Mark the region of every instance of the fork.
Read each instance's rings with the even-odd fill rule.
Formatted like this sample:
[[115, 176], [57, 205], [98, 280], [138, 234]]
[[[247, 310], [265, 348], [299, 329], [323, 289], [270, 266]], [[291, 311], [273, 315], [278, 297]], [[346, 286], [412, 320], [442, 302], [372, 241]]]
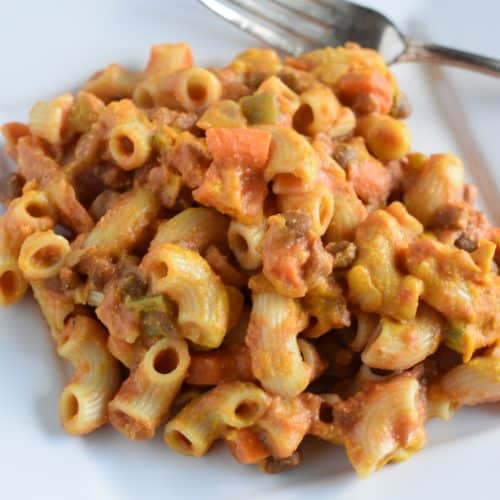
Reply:
[[437, 63], [457, 66], [493, 76], [500, 77], [500, 60], [417, 40], [407, 38], [390, 19], [375, 10], [344, 0], [227, 0], [223, 2], [219, 0], [198, 0], [221, 17], [269, 45], [283, 52], [297, 56], [305, 52], [329, 45], [334, 46], [341, 45], [348, 41], [354, 42], [379, 52], [388, 64], [407, 61]]

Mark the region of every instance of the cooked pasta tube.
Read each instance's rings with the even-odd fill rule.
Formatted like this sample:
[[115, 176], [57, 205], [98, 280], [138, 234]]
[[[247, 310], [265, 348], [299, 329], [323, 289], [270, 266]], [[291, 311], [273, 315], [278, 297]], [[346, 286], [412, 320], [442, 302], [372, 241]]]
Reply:
[[202, 207], [192, 207], [184, 210], [177, 214], [169, 220], [161, 222], [158, 228], [155, 236], [150, 245], [150, 248], [166, 243], [172, 243], [193, 250], [204, 253], [210, 245], [226, 245], [227, 239], [226, 235], [228, 229], [229, 221], [227, 217], [210, 208]]
[[211, 128], [236, 128], [245, 127], [247, 124], [247, 120], [244, 115], [239, 104], [231, 100], [224, 99], [211, 104], [199, 119], [196, 124], [200, 129], [207, 130]]
[[44, 191], [34, 190], [24, 191], [21, 196], [12, 200], [6, 212], [0, 219], [0, 305], [7, 305], [12, 304], [22, 298], [27, 288], [27, 283], [19, 264], [18, 259], [22, 244], [28, 236], [37, 231], [43, 231], [54, 227], [56, 215], [48, 196]]
[[163, 419], [168, 415], [171, 404], [178, 392], [188, 370], [190, 358], [186, 342], [182, 339], [171, 337], [166, 337], [153, 344], [145, 354], [139, 365], [131, 373], [109, 405], [109, 418], [113, 427], [130, 439], [138, 440], [151, 438]]
[[[90, 132], [94, 123], [98, 121], [99, 117], [105, 106], [102, 100], [97, 97], [93, 94], [81, 90], [77, 95], [75, 100], [69, 111], [68, 122], [68, 133], [71, 134], [75, 133], [84, 134]], [[75, 157], [76, 155], [76, 148], [75, 150]]]
[[310, 317], [309, 326], [303, 335], [312, 338], [321, 336], [334, 328], [339, 328], [349, 326], [350, 322], [350, 315], [342, 289], [332, 276], [328, 278], [319, 280], [308, 292], [302, 300], [302, 305]]
[[398, 372], [381, 370], [376, 370], [371, 368], [365, 364], [361, 364], [359, 369], [351, 383], [349, 389], [349, 394], [354, 394], [364, 387], [371, 384], [375, 382], [379, 382], [390, 378], [394, 376]]
[[500, 357], [494, 356], [477, 356], [467, 363], [459, 365], [453, 368], [436, 381], [430, 384], [428, 394], [429, 399], [433, 401], [446, 401], [450, 403], [454, 409], [463, 406], [468, 406], [486, 403], [491, 403], [500, 401]]
[[111, 64], [91, 77], [83, 86], [83, 90], [92, 93], [107, 103], [115, 99], [118, 99], [131, 97], [135, 87], [138, 83], [140, 78], [140, 73], [128, 70], [117, 64]]
[[312, 230], [317, 234], [321, 236], [326, 232], [332, 220], [334, 212], [334, 196], [332, 191], [326, 186], [322, 184], [318, 184], [310, 191], [304, 193], [288, 194], [284, 194], [277, 196], [277, 205], [280, 212], [293, 211], [300, 211], [308, 214], [311, 218]]
[[363, 351], [361, 357], [362, 361], [367, 365], [373, 368], [389, 370], [405, 370], [414, 366], [435, 352], [439, 346], [442, 339], [443, 322], [439, 315], [427, 306], [421, 304], [414, 319], [402, 323], [386, 318], [381, 319], [373, 337]]
[[111, 159], [121, 168], [126, 171], [134, 170], [144, 165], [149, 158], [153, 151], [153, 142], [154, 128], [146, 113], [142, 110], [136, 107], [130, 99], [122, 99], [108, 104], [102, 112], [96, 125], [98, 134], [96, 139], [107, 145], [106, 154]]
[[338, 395], [332, 393], [322, 394], [303, 393], [300, 397], [303, 403], [308, 409], [310, 413], [310, 426], [307, 433], [330, 443], [342, 446], [343, 442], [342, 434], [335, 421], [334, 414], [335, 405], [342, 400]]
[[204, 110], [211, 104], [220, 99], [222, 90], [221, 84], [215, 75], [211, 72], [205, 69], [196, 67], [180, 70], [172, 74], [165, 82], [163, 92], [155, 100], [156, 105], [166, 105], [170, 107], [190, 111], [199, 112]]
[[229, 315], [229, 305], [227, 292], [221, 280], [212, 270], [206, 261], [198, 253], [170, 243], [164, 243], [154, 247], [144, 258], [141, 267], [149, 279], [153, 293], [164, 293], [178, 305], [178, 314], [177, 321], [184, 337], [198, 345], [211, 348], [218, 347], [221, 343], [228, 329]]
[[340, 105], [334, 93], [326, 86], [320, 85], [316, 85], [303, 92], [300, 96], [300, 105], [295, 113], [293, 117], [293, 126], [300, 133], [312, 136], [330, 129], [337, 119], [340, 109]]
[[345, 171], [330, 156], [322, 145], [316, 140], [313, 144], [321, 160], [321, 168], [318, 183], [324, 185], [328, 186], [333, 194], [334, 208], [332, 217], [330, 223], [324, 236], [327, 242], [331, 242], [347, 240], [353, 241], [356, 227], [367, 217], [367, 209], [357, 195], [351, 183], [347, 181]]
[[354, 337], [350, 343], [351, 349], [355, 352], [361, 352], [365, 348], [376, 329], [378, 325], [378, 316], [369, 313], [357, 312], [356, 315], [356, 329]]
[[265, 224], [261, 224], [247, 225], [233, 219], [230, 223], [227, 233], [227, 237], [230, 249], [237, 260], [242, 267], [247, 270], [254, 270], [259, 268], [262, 264], [262, 242], [265, 231]]
[[67, 240], [63, 237], [56, 234], [51, 230], [47, 230], [33, 233], [25, 239], [21, 248], [19, 256], [19, 266], [26, 279], [31, 280], [38, 280], [51, 278], [57, 276], [64, 263], [65, 258], [70, 250], [70, 246]]
[[251, 124], [274, 124], [286, 127], [290, 127], [292, 122], [293, 116], [300, 104], [299, 96], [276, 76], [271, 76], [260, 84], [254, 95], [242, 98], [240, 102], [243, 110], [248, 119]]
[[265, 181], [273, 181], [273, 193], [280, 194], [301, 193], [312, 190], [320, 167], [318, 156], [305, 138], [293, 130], [278, 126], [266, 126], [258, 127], [271, 133], [272, 137], [269, 158], [264, 174]]
[[192, 64], [193, 58], [190, 46], [186, 43], [182, 42], [173, 44], [169, 43], [161, 44], [156, 44], [151, 47], [148, 62], [144, 72], [148, 75], [160, 72], [167, 72], [172, 73], [180, 69], [189, 68]]
[[4, 224], [9, 240], [8, 245], [13, 253], [17, 256], [20, 250], [22, 243], [27, 236], [37, 231], [45, 231], [51, 229], [55, 226], [56, 213], [51, 202], [49, 197], [45, 191], [35, 190], [29, 190], [11, 202], [4, 216]]
[[399, 160], [407, 154], [411, 147], [411, 143], [409, 129], [405, 123], [390, 116], [373, 113], [365, 116], [358, 119], [356, 131], [363, 137], [370, 152], [382, 161]]
[[164, 438], [167, 444], [174, 450], [184, 454], [199, 457], [205, 454], [215, 440], [222, 437], [228, 428], [240, 429], [249, 427], [259, 420], [266, 411], [271, 402], [271, 398], [261, 389], [251, 383], [234, 382], [219, 385], [219, 386], [195, 398], [182, 409], [165, 427]]
[[66, 432], [73, 434], [85, 434], [90, 432], [107, 422], [107, 403], [112, 399], [120, 384], [120, 370], [118, 364], [108, 351], [106, 345], [106, 332], [99, 322], [87, 316], [77, 315], [70, 319], [58, 341], [58, 353], [74, 365], [75, 371], [73, 378], [63, 391], [60, 398], [59, 405], [61, 422]]
[[164, 104], [162, 97], [165, 85], [171, 75], [177, 71], [192, 67], [193, 60], [190, 47], [184, 43], [178, 44], [160, 44], [154, 45], [151, 49], [148, 63], [144, 72], [144, 78], [138, 83], [133, 92], [133, 100], [140, 106], [146, 108], [151, 108]]
[[16, 254], [13, 247], [18, 245], [12, 245], [10, 236], [6, 228], [6, 220], [4, 215], [0, 220], [0, 305], [5, 306], [15, 303], [23, 297], [27, 289], [28, 285], [26, 280], [22, 272], [19, 267]]
[[63, 332], [67, 321], [75, 310], [75, 304], [73, 300], [62, 292], [51, 288], [43, 281], [34, 281], [30, 283], [35, 300], [37, 301], [41, 311], [50, 329], [53, 338], [57, 341]]
[[365, 312], [375, 312], [387, 315], [399, 320], [408, 320], [414, 318], [417, 309], [419, 297], [423, 290], [423, 284], [421, 280], [411, 275], [402, 275], [397, 266], [397, 258], [408, 246], [412, 239], [422, 232], [422, 227], [416, 219], [410, 216], [402, 204], [395, 202], [385, 209], [372, 212], [357, 228], [355, 241], [358, 251], [358, 255], [353, 267], [348, 271], [349, 298]]
[[356, 125], [356, 116], [354, 112], [350, 108], [345, 106], [341, 106], [337, 113], [337, 117], [334, 123], [327, 132], [328, 136], [333, 139], [340, 139], [350, 135], [354, 132]]
[[[150, 191], [145, 189], [138, 189], [124, 194], [118, 202], [104, 214], [93, 229], [85, 239], [82, 248], [84, 254], [97, 254], [112, 257], [116, 257], [129, 250], [138, 242], [146, 229], [153, 221], [158, 213], [159, 207], [158, 201]], [[122, 230], [127, 227], [127, 231]]]
[[150, 155], [152, 150], [151, 146], [152, 132], [150, 128], [145, 124], [138, 120], [130, 123], [126, 123], [118, 125], [112, 128], [109, 134], [109, 141], [108, 145], [110, 153], [114, 161], [121, 167], [126, 170], [132, 170], [144, 165]]
[[367, 216], [367, 211], [365, 206], [356, 195], [350, 184], [345, 183], [337, 188], [334, 193], [334, 208], [332, 218], [326, 232], [326, 238], [329, 242], [333, 241], [354, 240], [355, 230], [358, 226]]
[[65, 133], [68, 127], [68, 122], [69, 112], [73, 103], [74, 99], [71, 94], [67, 93], [54, 99], [45, 101], [40, 101], [31, 109], [29, 123], [30, 130], [32, 134], [45, 140], [51, 144], [58, 145], [64, 142], [65, 138]]
[[409, 212], [414, 216], [425, 226], [432, 224], [436, 215], [446, 204], [463, 200], [464, 178], [464, 171], [463, 166], [459, 159], [452, 155], [442, 154], [434, 154], [428, 159], [415, 182], [410, 185], [404, 196], [404, 202]]
[[364, 477], [377, 470], [390, 461], [402, 461], [422, 448], [426, 441], [426, 433], [424, 427], [425, 408], [423, 390], [415, 377], [408, 373], [367, 386], [351, 398], [334, 405], [334, 419], [340, 429], [348, 457], [359, 476]]
[[298, 333], [307, 326], [307, 316], [301, 307], [298, 301], [273, 293], [254, 293], [253, 304], [246, 340], [251, 355], [253, 372], [265, 389], [285, 397], [294, 397], [304, 390], [311, 380], [313, 368], [302, 357], [297, 338]]
[[275, 50], [264, 48], [249, 48], [238, 54], [233, 60], [230, 65], [230, 68], [242, 75], [246, 77], [251, 77], [254, 73], [259, 75], [263, 78], [266, 78], [278, 72], [281, 67], [281, 62], [279, 57]]

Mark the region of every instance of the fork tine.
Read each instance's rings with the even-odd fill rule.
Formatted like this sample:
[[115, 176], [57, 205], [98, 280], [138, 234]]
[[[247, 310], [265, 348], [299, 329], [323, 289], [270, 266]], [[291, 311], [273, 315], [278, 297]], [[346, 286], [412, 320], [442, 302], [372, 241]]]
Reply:
[[350, 10], [355, 5], [359, 7], [359, 5], [354, 2], [350, 0], [349, 1], [343, 0], [312, 0], [315, 4], [322, 6], [327, 9], [336, 13], [337, 14], [344, 14]]
[[316, 24], [308, 23], [305, 19], [280, 5], [273, 4], [272, 0], [265, 2], [261, 0], [226, 0], [231, 3], [248, 12], [258, 18], [284, 31], [314, 47], [318, 47], [325, 42], [327, 33], [325, 29], [320, 27]]
[[247, 16], [224, 4], [218, 0], [199, 0], [201, 3], [227, 21], [260, 40], [266, 44], [272, 46], [281, 51], [295, 55], [298, 55], [310, 49], [310, 45], [300, 40], [295, 37], [291, 37], [289, 32], [285, 32], [281, 29], [270, 28], [254, 21]]
[[335, 11], [331, 6], [327, 7], [324, 5], [313, 0], [271, 0], [271, 1], [296, 14], [303, 17], [312, 22], [326, 28], [333, 28], [335, 25], [340, 24], [340, 19], [337, 18]]

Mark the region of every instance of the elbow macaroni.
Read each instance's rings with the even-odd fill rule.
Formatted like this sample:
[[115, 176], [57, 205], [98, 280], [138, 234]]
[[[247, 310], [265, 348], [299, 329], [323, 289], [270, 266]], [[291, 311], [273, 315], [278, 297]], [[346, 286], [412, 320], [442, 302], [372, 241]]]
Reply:
[[385, 210], [378, 210], [374, 212], [357, 228], [355, 241], [358, 251], [358, 256], [353, 266], [348, 273], [348, 281], [351, 299], [365, 312], [375, 312], [388, 315], [400, 320], [409, 320], [415, 316], [419, 298], [423, 290], [423, 284], [421, 280], [411, 275], [403, 276], [396, 265], [397, 254], [402, 251], [414, 237], [421, 233], [422, 228], [418, 221], [409, 215], [402, 204], [393, 203]]
[[190, 358], [186, 342], [181, 339], [165, 338], [157, 342], [145, 353], [144, 357], [138, 366], [124, 383], [109, 405], [109, 416], [111, 424], [125, 436], [132, 439], [148, 439], [152, 437], [159, 424], [168, 414], [171, 405], [180, 388], [188, 369]]
[[272, 136], [269, 159], [264, 173], [265, 181], [273, 181], [273, 193], [280, 194], [302, 193], [312, 190], [320, 167], [318, 158], [312, 147], [303, 136], [291, 129], [277, 126], [262, 126], [262, 129], [270, 132]]
[[243, 269], [250, 270], [257, 270], [262, 264], [262, 241], [264, 236], [265, 228], [264, 224], [251, 225], [247, 225], [235, 220], [231, 220], [227, 233], [228, 242], [229, 246], [235, 257]]
[[58, 353], [73, 364], [75, 368], [75, 372], [71, 381], [62, 392], [59, 403], [62, 425], [67, 432], [73, 434], [85, 434], [92, 431], [107, 421], [107, 405], [118, 388], [120, 381], [120, 370], [117, 362], [109, 353], [106, 347], [105, 332], [98, 322], [87, 316], [77, 315], [70, 319], [58, 341]]
[[181, 453], [198, 457], [204, 455], [216, 439], [223, 437], [227, 430], [232, 428], [241, 429], [251, 426], [264, 414], [270, 404], [270, 398], [264, 391], [253, 384], [240, 382], [232, 382], [220, 385], [208, 392], [195, 398], [182, 409], [180, 413], [165, 426], [164, 439], [171, 448]]
[[219, 277], [212, 271], [208, 264], [200, 255], [195, 252], [170, 243], [164, 243], [153, 248], [146, 256], [141, 265], [150, 282], [151, 290], [155, 293], [163, 293], [176, 302], [179, 311], [177, 321], [184, 336], [196, 344], [210, 348], [219, 347], [228, 329], [229, 315], [229, 305], [227, 292]]
[[368, 367], [390, 370], [405, 370], [411, 368], [435, 352], [439, 346], [442, 338], [443, 325], [439, 315], [430, 308], [421, 305], [414, 319], [401, 323], [388, 318], [381, 318], [379, 325], [373, 334], [373, 338], [364, 349], [361, 355], [362, 360]]
[[367, 387], [348, 400], [334, 406], [334, 418], [340, 428], [348, 455], [357, 473], [364, 477], [391, 461], [402, 461], [423, 447], [426, 441], [426, 434], [423, 426], [424, 418], [424, 400], [423, 391], [415, 377], [401, 375]]
[[30, 113], [29, 126], [31, 134], [42, 138], [53, 145], [58, 145], [64, 142], [65, 137], [65, 133], [68, 127], [68, 119], [70, 110], [73, 104], [74, 99], [72, 95], [68, 93], [51, 100], [38, 102], [33, 108]]
[[246, 342], [249, 347], [252, 361], [252, 370], [265, 389], [286, 397], [292, 397], [301, 393], [310, 382], [312, 373], [312, 366], [303, 359], [296, 335], [307, 325], [307, 316], [295, 299], [283, 297], [275, 293], [256, 293], [253, 298], [253, 304]]
[[229, 221], [225, 216], [212, 209], [201, 207], [191, 207], [184, 210], [168, 220], [161, 222], [154, 238], [151, 243], [150, 247], [153, 248], [164, 243], [172, 243], [202, 253], [211, 245], [222, 245], [226, 244]]
[[51, 230], [32, 233], [26, 238], [21, 246], [18, 263], [21, 270], [27, 280], [38, 280], [52, 278], [57, 276], [63, 265], [66, 257], [70, 251], [70, 246], [67, 240], [61, 236], [59, 236]]

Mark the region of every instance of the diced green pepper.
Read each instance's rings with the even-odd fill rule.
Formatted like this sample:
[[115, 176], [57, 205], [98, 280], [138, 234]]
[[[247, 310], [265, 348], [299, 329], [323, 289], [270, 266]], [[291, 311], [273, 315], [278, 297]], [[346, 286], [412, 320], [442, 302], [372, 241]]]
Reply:
[[147, 291], [147, 283], [141, 279], [137, 275], [132, 273], [124, 278], [121, 284], [121, 291], [123, 295], [126, 295], [126, 299], [131, 300], [142, 299]]
[[273, 124], [277, 122], [279, 113], [274, 97], [271, 94], [265, 93], [257, 94], [244, 97], [240, 100], [241, 109], [250, 124], [254, 125], [259, 124]]
[[175, 333], [176, 329], [174, 322], [176, 315], [176, 307], [174, 303], [170, 301], [159, 293], [158, 295], [145, 296], [138, 298], [134, 298], [130, 296], [126, 296], [125, 301], [125, 306], [131, 311], [140, 314], [143, 330], [146, 335], [153, 336], [162, 336]]
[[142, 326], [145, 334], [151, 336], [156, 336], [175, 335], [177, 332], [172, 316], [168, 313], [162, 311], [154, 310], [142, 314]]
[[456, 325], [448, 324], [444, 330], [444, 336], [445, 344], [451, 349], [456, 352], [460, 353], [464, 352], [466, 338], [466, 330], [465, 325]]
[[153, 311], [169, 312], [169, 306], [166, 301], [164, 296], [159, 294], [160, 295], [145, 296], [138, 298], [134, 298], [129, 295], [126, 296], [125, 301], [125, 305], [130, 311], [135, 312], [143, 313]]

